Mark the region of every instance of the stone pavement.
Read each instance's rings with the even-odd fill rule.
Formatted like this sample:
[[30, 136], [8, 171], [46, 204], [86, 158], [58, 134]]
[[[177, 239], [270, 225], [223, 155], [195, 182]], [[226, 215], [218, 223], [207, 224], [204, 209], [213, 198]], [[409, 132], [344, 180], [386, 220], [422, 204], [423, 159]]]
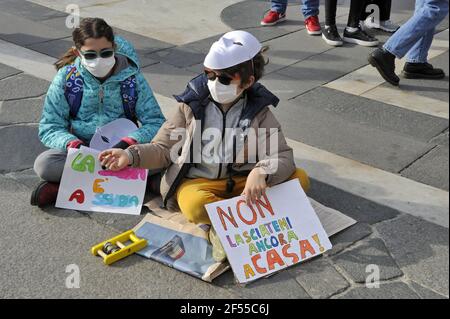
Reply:
[[[248, 0], [207, 1], [177, 0], [151, 5], [146, 2], [99, 0], [74, 1], [22, 0], [0, 0], [0, 142], [0, 210], [3, 218], [0, 227], [2, 256], [0, 260], [0, 297], [20, 297], [219, 298], [449, 298], [448, 178], [449, 143], [448, 128], [448, 77], [440, 81], [415, 81], [402, 79], [400, 89], [389, 87], [367, 64], [367, 55], [373, 49], [350, 45], [332, 49], [319, 38], [306, 35], [297, 1], [289, 1], [288, 21], [276, 27], [259, 27], [259, 20], [268, 8], [268, 1]], [[65, 6], [71, 3], [80, 4], [82, 16], [102, 16], [135, 45], [141, 58], [143, 70], [165, 114], [170, 114], [175, 105], [171, 95], [181, 92], [189, 79], [202, 70], [202, 61], [211, 43], [229, 29], [247, 29], [269, 46], [270, 63], [262, 82], [283, 100], [275, 111], [294, 150], [298, 165], [306, 168], [313, 179], [311, 197], [356, 219], [358, 224], [331, 238], [334, 248], [323, 256], [245, 287], [235, 285], [231, 271], [224, 274], [211, 285], [154, 262], [134, 255], [107, 268], [88, 253], [91, 245], [135, 225], [141, 217], [79, 212], [50, 208], [42, 211], [29, 205], [29, 193], [39, 181], [32, 170], [34, 158], [44, 149], [37, 137], [37, 127], [46, 91], [54, 73], [50, 64], [71, 45], [70, 30], [65, 27]], [[431, 62], [448, 72], [448, 18], [439, 26], [430, 54]], [[397, 22], [405, 21], [412, 13], [412, 0], [395, 0], [392, 19]], [[82, 272], [80, 289], [66, 289], [66, 265], [77, 264]], [[380, 288], [366, 289], [367, 265], [378, 265], [380, 272]], [[348, 1], [340, 1], [338, 24], [345, 26]], [[387, 40], [388, 34], [376, 33], [380, 40]]]

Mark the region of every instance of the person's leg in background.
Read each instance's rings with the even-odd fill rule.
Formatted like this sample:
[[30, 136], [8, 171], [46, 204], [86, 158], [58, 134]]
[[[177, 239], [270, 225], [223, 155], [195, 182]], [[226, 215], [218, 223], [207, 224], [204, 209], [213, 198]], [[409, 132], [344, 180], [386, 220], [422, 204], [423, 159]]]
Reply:
[[318, 16], [319, 14], [319, 9], [320, 1], [318, 0], [303, 0], [302, 3], [302, 13], [304, 17], [305, 21], [305, 25], [307, 33], [311, 35], [320, 35], [322, 32]]
[[364, 46], [377, 46], [379, 42], [376, 38], [366, 33], [362, 28], [360, 24], [360, 18], [365, 10], [366, 6], [366, 1], [356, 0], [352, 0], [350, 4], [350, 9], [347, 26], [344, 31], [343, 41]]
[[328, 44], [332, 46], [343, 46], [343, 41], [338, 31], [336, 24], [337, 0], [325, 0], [325, 26], [322, 35], [323, 40]]
[[[362, 13], [361, 20], [366, 28], [373, 29], [379, 29], [388, 32], [392, 33], [396, 31], [400, 26], [397, 24], [393, 23], [390, 19], [391, 14], [392, 0], [372, 0], [366, 2], [366, 9]], [[368, 10], [367, 6], [372, 4], [378, 6], [378, 10], [372, 13], [367, 16], [367, 10]]]
[[376, 50], [370, 54], [369, 61], [379, 72], [385, 80], [394, 85], [398, 85], [400, 80], [395, 73], [395, 58], [402, 59], [408, 52], [408, 59], [411, 61], [420, 61], [415, 65], [408, 70], [405, 68], [406, 73], [413, 73], [414, 78], [427, 78], [431, 77], [438, 78], [444, 76], [442, 70], [436, 69], [426, 62], [428, 51], [430, 47], [434, 31], [437, 25], [444, 19], [448, 12], [448, 0], [416, 0], [416, 9], [414, 15], [391, 36], [381, 49]]
[[38, 155], [34, 163], [34, 170], [38, 177], [40, 177], [43, 181], [36, 187], [32, 193], [30, 203], [31, 205], [41, 207], [55, 203], [60, 182], [64, 168], [67, 155], [66, 151], [50, 149]]
[[269, 26], [274, 25], [285, 20], [286, 18], [286, 13], [288, 0], [272, 0], [271, 3], [271, 9], [264, 17], [260, 23], [261, 25], [265, 26]]

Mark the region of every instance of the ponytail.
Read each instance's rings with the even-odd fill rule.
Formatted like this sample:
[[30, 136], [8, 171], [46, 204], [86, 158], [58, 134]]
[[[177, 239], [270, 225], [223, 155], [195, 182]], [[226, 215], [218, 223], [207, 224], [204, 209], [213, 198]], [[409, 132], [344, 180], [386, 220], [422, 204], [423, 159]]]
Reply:
[[57, 70], [58, 70], [64, 67], [64, 66], [72, 64], [75, 60], [77, 56], [75, 52], [76, 49], [72, 47], [57, 61], [54, 64]]

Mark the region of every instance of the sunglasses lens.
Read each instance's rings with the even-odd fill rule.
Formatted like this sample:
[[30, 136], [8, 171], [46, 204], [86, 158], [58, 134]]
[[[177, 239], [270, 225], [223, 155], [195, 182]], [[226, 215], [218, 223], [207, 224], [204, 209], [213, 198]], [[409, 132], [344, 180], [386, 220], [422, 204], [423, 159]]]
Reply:
[[92, 60], [97, 58], [97, 54], [94, 52], [85, 52], [83, 55], [86, 60]]
[[226, 76], [225, 76], [221, 75], [223, 76], [218, 76], [219, 82], [224, 85], [229, 85], [231, 83], [232, 79], [230, 77]]
[[109, 58], [113, 56], [114, 52], [113, 50], [104, 50], [106, 51], [102, 51], [100, 54], [100, 57], [103, 58]]

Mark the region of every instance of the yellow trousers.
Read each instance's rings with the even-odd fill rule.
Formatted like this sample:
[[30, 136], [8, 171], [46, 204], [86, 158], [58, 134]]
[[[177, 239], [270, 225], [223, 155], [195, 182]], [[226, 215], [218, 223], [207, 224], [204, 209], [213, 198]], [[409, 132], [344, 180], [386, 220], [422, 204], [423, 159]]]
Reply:
[[[180, 185], [177, 190], [177, 201], [182, 213], [192, 222], [198, 224], [211, 224], [211, 223], [204, 205], [206, 204], [241, 195], [245, 187], [247, 176], [237, 176], [233, 177], [235, 185], [232, 193], [226, 193], [226, 185], [227, 179], [212, 180], [203, 178], [189, 179], [185, 179]], [[308, 191], [310, 184], [309, 178], [305, 171], [299, 168], [297, 168], [293, 175], [288, 180], [298, 178], [302, 187], [306, 191]]]

